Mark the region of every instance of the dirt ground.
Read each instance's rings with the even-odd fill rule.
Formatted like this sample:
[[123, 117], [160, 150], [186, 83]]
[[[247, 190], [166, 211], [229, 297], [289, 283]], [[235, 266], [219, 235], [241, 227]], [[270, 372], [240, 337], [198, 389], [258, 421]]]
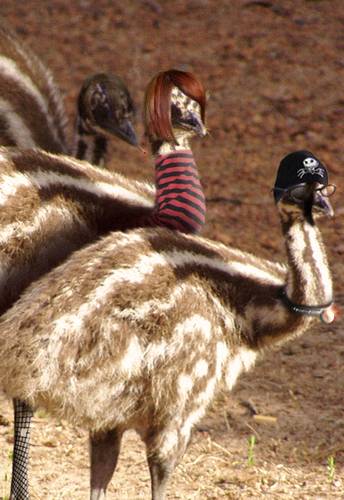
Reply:
[[[93, 72], [110, 71], [123, 75], [139, 107], [146, 83], [157, 70], [175, 67], [194, 71], [209, 89], [208, 123], [211, 133], [207, 139], [196, 143], [194, 149], [208, 201], [206, 236], [271, 259], [285, 259], [279, 223], [270, 192], [279, 161], [287, 153], [297, 149], [310, 149], [328, 165], [330, 180], [338, 186], [333, 202], [337, 216], [321, 223], [333, 273], [337, 303], [343, 305], [344, 295], [344, 197], [343, 153], [344, 149], [344, 0], [275, 0], [267, 1], [233, 0], [180, 0], [167, 2], [155, 0], [129, 0], [122, 2], [107, 0], [1, 0], [0, 14], [51, 68], [64, 94], [68, 114], [73, 124], [75, 99], [82, 80]], [[321, 499], [344, 498], [344, 336], [343, 319], [330, 326], [318, 325], [304, 337], [266, 356], [253, 371], [242, 377], [232, 393], [222, 392], [196, 431], [189, 449], [174, 475], [169, 487], [169, 499]], [[86, 433], [38, 412], [34, 419], [30, 470], [32, 499], [82, 499], [88, 496], [88, 454]], [[149, 498], [150, 487], [143, 446], [135, 435], [128, 433], [122, 449], [118, 469], [109, 488], [109, 500]], [[11, 405], [0, 395], [0, 499], [8, 498], [10, 482], [12, 427]], [[152, 162], [124, 144], [113, 141], [109, 166], [132, 177], [153, 179]], [[254, 413], [271, 418], [261, 421]], [[253, 435], [256, 439], [254, 446], [248, 444]]]

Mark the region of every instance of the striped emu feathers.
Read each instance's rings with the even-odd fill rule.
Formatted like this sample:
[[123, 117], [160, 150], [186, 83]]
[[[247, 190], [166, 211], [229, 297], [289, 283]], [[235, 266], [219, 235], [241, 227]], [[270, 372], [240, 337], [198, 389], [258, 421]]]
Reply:
[[[248, 318], [241, 308], [265, 290], [272, 294], [272, 306], [285, 277], [285, 270], [280, 266], [200, 238], [179, 234], [163, 229], [144, 229], [127, 233], [113, 233], [95, 244], [76, 253], [66, 262], [34, 284], [0, 322], [1, 366], [0, 377], [8, 394], [36, 405], [46, 406], [51, 411], [93, 429], [109, 429], [121, 424], [138, 428], [152, 406], [159, 405], [159, 419], [167, 418], [162, 409], [165, 405], [167, 413], [171, 411], [172, 401], [183, 407], [180, 417], [192, 410], [186, 408], [189, 395], [193, 392], [197, 400], [189, 404], [202, 413], [222, 376], [226, 376], [229, 386], [234, 385], [236, 377], [255, 360], [257, 349], [254, 331], [244, 325]], [[9, 352], [20, 359], [20, 363], [7, 362]], [[249, 280], [249, 289], [242, 285], [242, 280]], [[185, 428], [186, 435], [191, 429], [191, 420]], [[252, 314], [251, 323], [258, 319]], [[90, 405], [91, 400], [98, 402]]]
[[0, 311], [4, 311], [30, 282], [58, 264], [73, 251], [114, 230], [127, 230], [138, 227], [151, 226], [169, 226], [185, 232], [197, 231], [203, 226], [205, 215], [204, 197], [196, 166], [190, 150], [157, 157], [156, 189], [150, 184], [129, 179], [117, 174], [108, 172], [81, 161], [64, 156], [58, 156], [38, 150], [20, 150], [0, 148], [0, 246], [3, 273], [0, 278], [0, 292]]
[[0, 295], [0, 310], [4, 311], [17, 297], [30, 282], [59, 263], [73, 251], [111, 230], [138, 226], [140, 217], [147, 213], [152, 213], [154, 206], [154, 189], [151, 185], [129, 180], [118, 174], [113, 174], [76, 160], [35, 150], [22, 152], [0, 148], [0, 250], [1, 254]]
[[[222, 379], [232, 388], [241, 372], [247, 370], [254, 364], [259, 352], [304, 332], [314, 319], [291, 311], [280, 298], [283, 290], [293, 294], [303, 289], [302, 303], [312, 304], [315, 299], [314, 290], [324, 296], [331, 293], [331, 277], [328, 270], [322, 269], [327, 263], [317, 228], [297, 214], [295, 220], [289, 219], [283, 225], [288, 257], [288, 268], [202, 238], [158, 228], [132, 230], [127, 233], [115, 232], [71, 255], [67, 261], [31, 285], [13, 307], [0, 317], [0, 384], [9, 397], [26, 401], [33, 407], [42, 406], [50, 412], [91, 430], [91, 482], [92, 498], [99, 498], [99, 490], [105, 494], [107, 483], [98, 469], [113, 456], [115, 446], [118, 454], [122, 433], [128, 429], [135, 429], [146, 444], [148, 462], [151, 474], [153, 498], [163, 500], [167, 478], [186, 449], [192, 428], [204, 414]], [[100, 459], [98, 446], [105, 447]], [[307, 240], [310, 251], [304, 252]], [[111, 473], [116, 463], [112, 460]]]
[[52, 75], [35, 54], [18, 39], [15, 34], [11, 32], [0, 23], [0, 145], [17, 146], [25, 148], [40, 147], [55, 153], [62, 153], [67, 151], [65, 134], [66, 118], [62, 99], [58, 88], [54, 83]]

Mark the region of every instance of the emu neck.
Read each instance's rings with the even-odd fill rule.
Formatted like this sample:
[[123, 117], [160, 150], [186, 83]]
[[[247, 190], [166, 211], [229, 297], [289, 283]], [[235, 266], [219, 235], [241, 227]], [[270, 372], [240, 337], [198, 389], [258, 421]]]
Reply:
[[82, 120], [78, 117], [77, 122], [72, 155], [78, 159], [87, 161], [93, 165], [104, 166], [107, 149], [107, 138], [103, 135], [94, 131], [94, 130], [88, 128]]
[[[332, 282], [327, 259], [320, 232], [316, 226], [305, 220], [293, 218], [290, 214], [282, 213], [282, 230], [284, 235], [287, 255], [287, 269], [270, 268], [268, 262], [258, 259], [256, 265], [256, 277], [252, 269], [238, 281], [234, 301], [235, 308], [240, 311], [240, 321], [243, 335], [247, 340], [245, 345], [255, 349], [264, 349], [284, 343], [291, 338], [301, 335], [316, 321], [315, 317], [295, 312], [290, 309], [281, 298], [281, 291], [284, 287], [287, 297], [295, 304], [306, 306], [321, 306], [332, 301]], [[271, 275], [270, 279], [264, 275], [267, 271]]]
[[173, 143], [166, 141], [151, 141], [152, 154], [156, 156], [161, 155], [166, 155], [177, 151], [186, 150], [190, 150], [191, 148], [190, 140], [192, 136], [189, 132], [182, 131], [178, 129], [174, 129], [173, 132], [176, 139], [178, 143]]
[[294, 220], [286, 218], [282, 223], [282, 227], [285, 239], [288, 258], [289, 270], [287, 277], [286, 292], [289, 299], [296, 303], [306, 305], [319, 305], [327, 303], [332, 300], [332, 282], [325, 250], [319, 229], [313, 224], [305, 220]]

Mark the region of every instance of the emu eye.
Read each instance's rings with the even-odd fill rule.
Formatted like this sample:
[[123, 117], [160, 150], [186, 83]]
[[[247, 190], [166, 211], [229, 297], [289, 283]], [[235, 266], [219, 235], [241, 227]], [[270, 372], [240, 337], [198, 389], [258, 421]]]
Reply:
[[198, 122], [195, 116], [191, 114], [190, 114], [184, 119], [185, 123], [192, 127], [196, 127], [198, 126]]

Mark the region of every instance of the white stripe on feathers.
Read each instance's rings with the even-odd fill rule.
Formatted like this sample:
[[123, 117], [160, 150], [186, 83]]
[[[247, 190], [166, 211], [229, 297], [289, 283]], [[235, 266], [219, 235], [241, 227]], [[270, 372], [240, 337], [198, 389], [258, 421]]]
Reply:
[[[23, 91], [34, 99], [48, 123], [50, 131], [57, 142], [62, 143], [57, 133], [49, 109], [48, 104], [44, 95], [39, 90], [28, 75], [22, 73], [15, 62], [7, 57], [0, 55], [0, 71], [3, 77], [5, 76], [16, 83]], [[30, 147], [25, 145], [17, 140], [21, 147]]]
[[14, 144], [19, 144], [23, 148], [33, 148], [37, 146], [33, 138], [30, 130], [20, 115], [18, 115], [10, 103], [4, 99], [0, 98], [0, 110], [1, 114], [5, 120], [7, 129], [6, 130], [7, 133], [11, 138]]

